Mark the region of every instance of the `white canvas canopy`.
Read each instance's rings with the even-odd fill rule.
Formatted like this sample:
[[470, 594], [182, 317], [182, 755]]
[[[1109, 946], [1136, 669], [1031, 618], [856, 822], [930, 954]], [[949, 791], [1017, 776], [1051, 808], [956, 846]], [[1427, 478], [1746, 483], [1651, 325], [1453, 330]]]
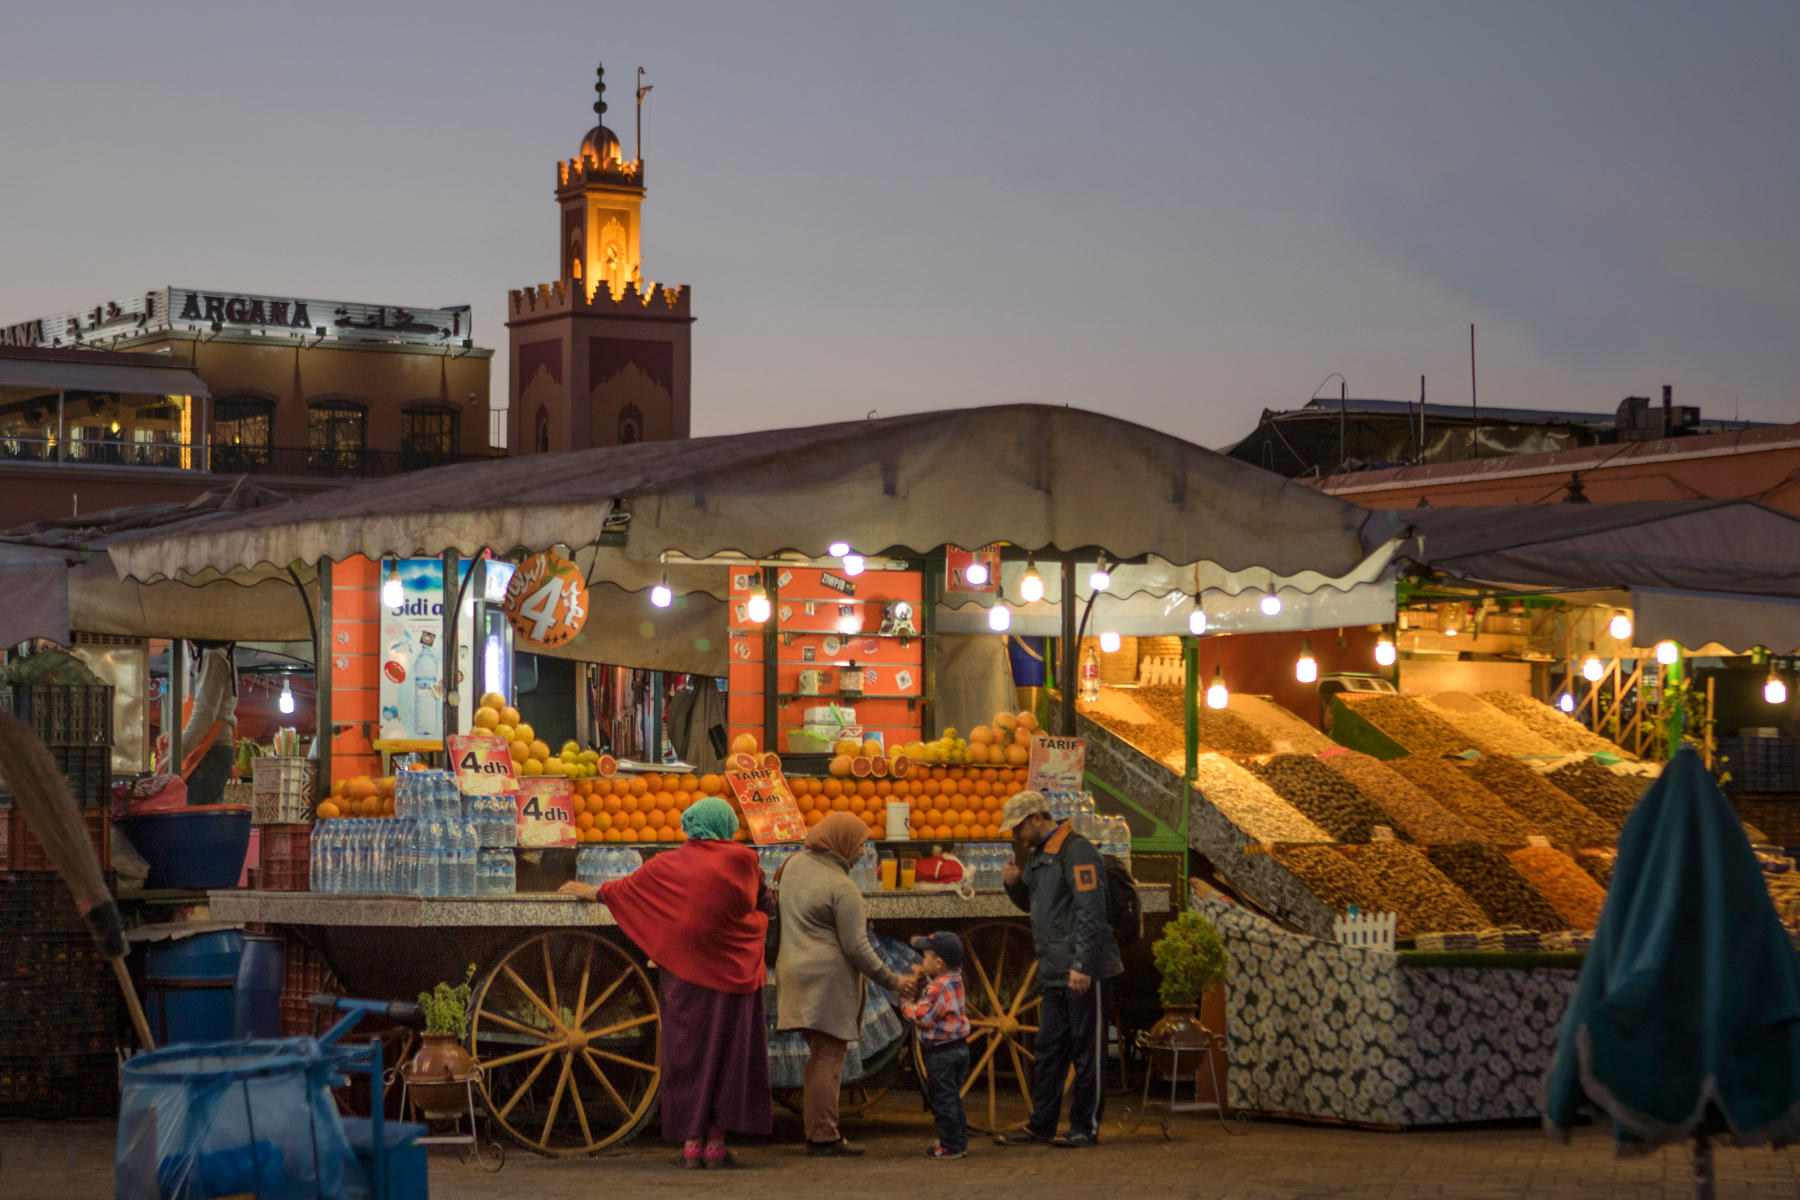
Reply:
[[313, 497], [274, 511], [244, 513], [194, 529], [121, 537], [109, 549], [120, 576], [145, 581], [362, 555], [372, 558], [592, 546], [609, 530], [595, 578], [635, 590], [657, 581], [666, 554], [696, 559], [734, 552], [754, 558], [792, 552], [821, 557], [840, 540], [862, 553], [927, 552], [946, 544], [972, 548], [1003, 540], [1033, 550], [1098, 548], [1119, 559], [1154, 555], [1172, 564], [1344, 576], [1365, 557], [1356, 537], [1364, 510], [1166, 434], [1100, 414], [1059, 407], [1012, 405], [504, 459], [417, 472]]

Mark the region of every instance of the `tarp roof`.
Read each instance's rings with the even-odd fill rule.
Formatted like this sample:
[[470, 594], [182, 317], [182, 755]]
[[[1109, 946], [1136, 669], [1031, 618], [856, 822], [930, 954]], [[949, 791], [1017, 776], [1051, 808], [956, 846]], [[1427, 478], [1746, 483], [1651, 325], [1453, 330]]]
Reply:
[[121, 576], [149, 580], [207, 571], [365, 556], [497, 553], [593, 544], [616, 504], [630, 516], [618, 574], [601, 564], [604, 580], [644, 572], [667, 552], [697, 558], [731, 552], [764, 558], [787, 550], [822, 557], [831, 543], [846, 539], [864, 554], [1009, 541], [1029, 549], [1098, 547], [1121, 559], [1152, 553], [1174, 563], [1212, 562], [1231, 570], [1261, 566], [1284, 576], [1306, 571], [1344, 575], [1364, 557], [1356, 536], [1365, 511], [1169, 435], [1101, 414], [1061, 407], [1009, 405], [459, 464], [395, 477], [309, 498], [277, 511], [247, 513], [188, 532], [125, 535], [109, 548]]
[[1523, 588], [1646, 588], [1707, 591], [1780, 598], [1800, 598], [1800, 517], [1744, 499], [1628, 502], [1613, 504], [1552, 504], [1401, 509], [1373, 512], [1362, 532], [1364, 545], [1372, 548], [1410, 530], [1396, 557], [1462, 578]]
[[67, 643], [71, 631], [132, 636], [196, 637], [251, 641], [311, 641], [306, 605], [317, 605], [317, 572], [309, 566], [296, 569], [306, 601], [285, 569], [269, 567], [202, 573], [188, 579], [147, 584], [118, 578], [105, 548], [121, 534], [195, 529], [252, 510], [272, 509], [291, 503], [286, 496], [260, 487], [245, 478], [189, 501], [136, 506], [24, 525], [0, 534], [0, 583], [5, 586], [6, 603], [0, 607], [0, 645], [11, 645], [35, 636]]
[[133, 355], [139, 362], [132, 364], [57, 361], [10, 355], [0, 356], [0, 389], [34, 389], [41, 392], [72, 391], [131, 394], [209, 396], [210, 392], [205, 383], [192, 371], [172, 365], [160, 365], [156, 359], [143, 355]]

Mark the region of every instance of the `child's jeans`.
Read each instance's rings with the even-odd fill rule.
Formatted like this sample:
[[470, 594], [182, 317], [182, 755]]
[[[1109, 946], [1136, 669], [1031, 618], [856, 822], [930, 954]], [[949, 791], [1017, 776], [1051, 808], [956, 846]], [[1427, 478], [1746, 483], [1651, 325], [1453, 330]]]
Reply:
[[962, 1091], [969, 1072], [970, 1060], [968, 1044], [963, 1038], [947, 1043], [926, 1043], [922, 1047], [926, 1076], [926, 1095], [935, 1118], [938, 1140], [945, 1150], [955, 1153], [967, 1152], [967, 1127]]

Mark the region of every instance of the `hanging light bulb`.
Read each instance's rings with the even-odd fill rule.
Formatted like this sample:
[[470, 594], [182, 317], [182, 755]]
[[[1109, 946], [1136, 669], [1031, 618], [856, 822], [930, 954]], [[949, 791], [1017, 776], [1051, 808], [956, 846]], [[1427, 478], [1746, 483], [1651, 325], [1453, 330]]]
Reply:
[[1557, 704], [1558, 708], [1566, 714], [1574, 712], [1575, 706], [1575, 701], [1572, 693], [1564, 692], [1558, 697]]
[[1591, 683], [1596, 683], [1601, 680], [1605, 672], [1604, 664], [1598, 656], [1594, 643], [1590, 642], [1589, 651], [1581, 666], [1581, 672], [1584, 678]]
[[1375, 662], [1382, 667], [1392, 667], [1397, 661], [1397, 647], [1386, 630], [1383, 630], [1374, 648], [1373, 655]]
[[1208, 708], [1217, 710], [1226, 708], [1228, 704], [1229, 694], [1226, 686], [1223, 680], [1221, 667], [1216, 664], [1213, 679], [1206, 692], [1206, 703]]
[[1771, 661], [1770, 671], [1763, 688], [1763, 697], [1768, 704], [1775, 705], [1786, 705], [1788, 698], [1788, 689], [1782, 677], [1777, 673], [1775, 663]]
[[1043, 599], [1045, 588], [1043, 578], [1035, 566], [1034, 560], [1028, 559], [1027, 568], [1019, 583], [1020, 598], [1027, 603], [1034, 603]]
[[383, 605], [391, 611], [397, 613], [404, 607], [405, 601], [404, 586], [399, 574], [396, 561], [389, 559], [381, 590], [381, 598]]
[[1673, 640], [1664, 640], [1657, 643], [1655, 650], [1656, 661], [1663, 666], [1671, 666], [1678, 662], [1680, 657], [1680, 648]]
[[753, 624], [762, 624], [768, 621], [772, 612], [772, 606], [766, 591], [759, 586], [748, 595], [746, 611], [748, 618]]
[[853, 577], [861, 574], [865, 568], [865, 560], [863, 556], [854, 553], [842, 556], [843, 569], [845, 574]]
[[654, 607], [661, 609], [670, 607], [672, 600], [672, 592], [669, 584], [667, 571], [665, 570], [658, 585], [652, 587], [650, 595], [650, 601]]
[[1608, 633], [1614, 639], [1620, 641], [1626, 641], [1632, 636], [1633, 626], [1630, 615], [1623, 610], [1615, 610], [1608, 623]]
[[1002, 601], [989, 607], [987, 615], [987, 622], [990, 629], [995, 632], [1006, 632], [1010, 627], [1011, 621], [1009, 609]]
[[986, 584], [990, 576], [989, 570], [985, 563], [979, 560], [972, 560], [965, 571], [964, 576], [967, 583], [974, 586], [981, 586]]
[[1282, 601], [1276, 593], [1271, 592], [1264, 595], [1259, 602], [1259, 609], [1266, 616], [1274, 617], [1282, 611]]
[[1116, 631], [1106, 630], [1099, 635], [1099, 643], [1101, 651], [1109, 654], [1118, 652], [1121, 645], [1121, 637]]
[[1297, 681], [1303, 684], [1310, 684], [1316, 682], [1318, 677], [1318, 664], [1310, 649], [1310, 639], [1304, 641], [1302, 654], [1295, 662], [1295, 676]]
[[842, 558], [850, 553], [851, 549], [850, 545], [846, 542], [838, 541], [830, 544], [828, 548], [828, 554], [832, 557]]
[[278, 709], [283, 714], [292, 714], [295, 710], [296, 704], [291, 688], [291, 681], [284, 679], [282, 690], [278, 698]]
[[1208, 617], [1197, 595], [1194, 599], [1195, 606], [1188, 619], [1188, 626], [1190, 633], [1194, 636], [1204, 635], [1208, 627]]
[[1096, 564], [1089, 578], [1090, 589], [1095, 592], [1105, 592], [1110, 587], [1111, 577], [1103, 559]]

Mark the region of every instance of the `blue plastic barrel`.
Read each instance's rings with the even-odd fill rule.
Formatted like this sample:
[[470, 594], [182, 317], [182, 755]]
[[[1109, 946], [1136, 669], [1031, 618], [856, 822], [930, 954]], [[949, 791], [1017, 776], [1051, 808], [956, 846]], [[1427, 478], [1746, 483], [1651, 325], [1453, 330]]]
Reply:
[[147, 1019], [158, 1044], [225, 1041], [233, 1037], [235, 991], [245, 939], [237, 929], [211, 931], [184, 938], [150, 943], [147, 949], [145, 971]]
[[243, 950], [235, 979], [232, 1036], [236, 1039], [274, 1039], [280, 1036], [280, 998], [284, 987], [285, 967], [285, 943], [281, 937], [265, 934], [246, 934], [243, 938]]

